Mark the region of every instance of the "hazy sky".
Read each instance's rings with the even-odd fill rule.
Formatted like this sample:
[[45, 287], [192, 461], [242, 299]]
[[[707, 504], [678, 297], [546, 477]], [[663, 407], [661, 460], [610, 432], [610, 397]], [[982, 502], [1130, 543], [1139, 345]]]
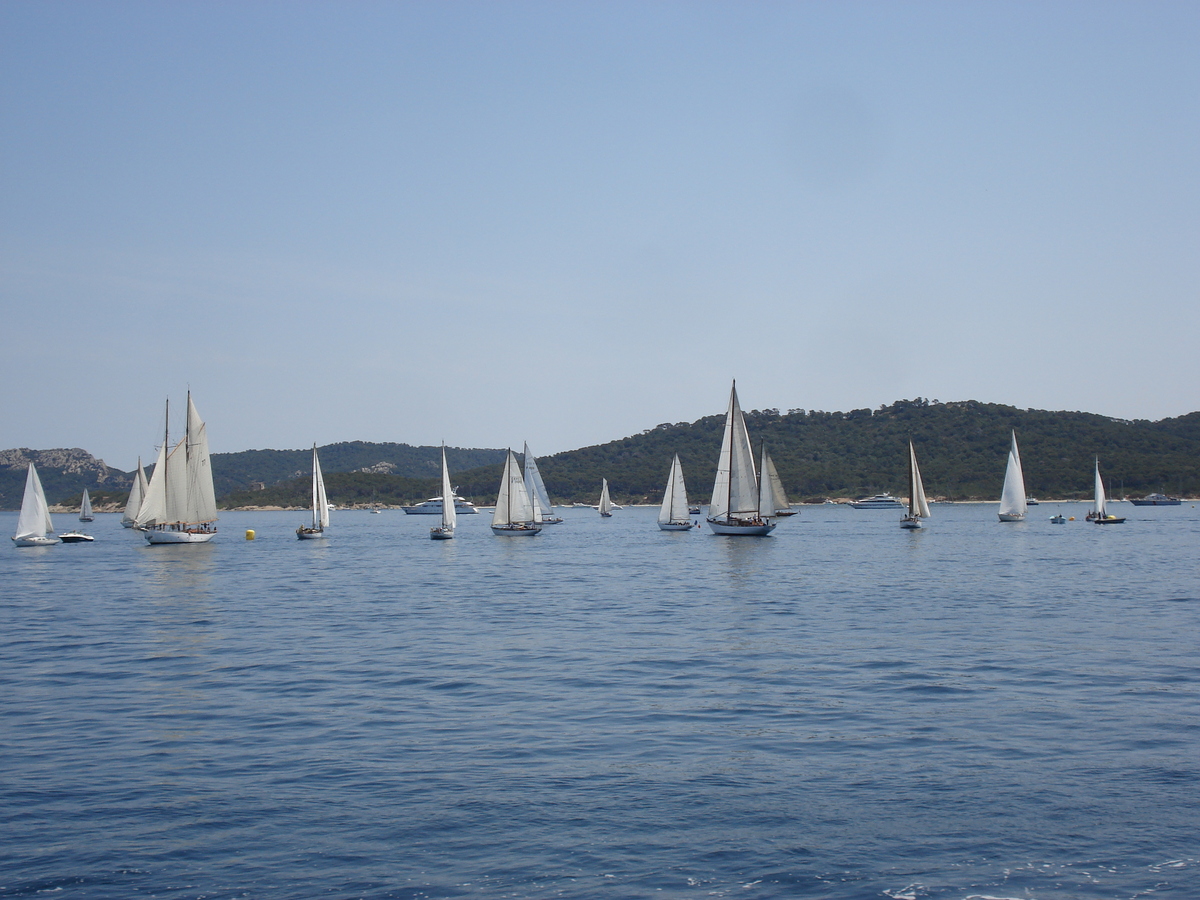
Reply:
[[560, 451], [722, 411], [734, 376], [745, 408], [853, 409], [919, 396], [1157, 419], [1200, 409], [1200, 3], [479, 2], [0, 2], [0, 448], [82, 446], [124, 470], [153, 455], [166, 396], [179, 411], [189, 384], [217, 452], [360, 439]]

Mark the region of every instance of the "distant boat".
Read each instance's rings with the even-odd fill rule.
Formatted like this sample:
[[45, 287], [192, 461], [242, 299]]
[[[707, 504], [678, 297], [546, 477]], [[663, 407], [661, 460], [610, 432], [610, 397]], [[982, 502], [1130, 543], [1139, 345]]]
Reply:
[[94, 516], [88, 490], [86, 488], [83, 490], [79, 520], [82, 522], [90, 522], [94, 521]]
[[609, 496], [609, 492], [607, 480], [602, 477], [602, 489], [597, 509], [602, 517], [611, 517], [612, 513], [613, 505]]
[[167, 432], [137, 517], [136, 526], [151, 544], [207, 543], [216, 535], [217, 514], [206, 428], [188, 392], [185, 437], [171, 449]]
[[323, 477], [319, 461], [317, 448], [314, 442], [312, 453], [312, 525], [308, 527], [302, 526], [297, 528], [296, 533], [298, 539], [313, 539], [326, 537], [325, 530], [330, 521], [329, 509]]
[[1061, 513], [1050, 517], [1050, 522], [1053, 524], [1065, 524], [1066, 519]]
[[714, 533], [722, 535], [768, 536], [777, 525], [769, 520], [774, 515], [777, 505], [769, 477], [758, 478], [755, 468], [750, 440], [738, 399], [734, 381], [730, 397], [707, 522]]
[[15, 534], [11, 537], [17, 547], [47, 546], [58, 543], [59, 539], [53, 535], [54, 529], [41, 481], [32, 462], [28, 466], [26, 482]]
[[677, 531], [690, 530], [692, 527], [686, 493], [685, 482], [679, 457], [675, 453], [669, 472], [664, 496], [658, 517], [658, 527], [665, 531]]
[[63, 543], [70, 543], [93, 542], [95, 537], [81, 532], [74, 531], [63, 533], [58, 536]]
[[790, 508], [790, 504], [785, 494], [781, 479], [771, 458], [767, 454], [764, 446], [764, 462], [763, 466], [765, 474], [769, 477], [777, 508], [773, 511], [776, 517], [786, 517], [797, 515], [798, 511]]
[[910, 440], [909, 475], [909, 496], [908, 513], [901, 521], [901, 528], [915, 529], [923, 527], [922, 519], [930, 517], [930, 510], [926, 497], [913, 445]]
[[871, 497], [853, 501], [848, 504], [853, 508], [858, 509], [885, 509], [904, 508], [904, 504], [898, 499], [887, 493], [875, 495]]
[[1128, 502], [1136, 506], [1157, 506], [1180, 505], [1182, 500], [1159, 493], [1152, 493], [1141, 499], [1132, 499]]
[[381, 514], [381, 510], [378, 508], [376, 500], [376, 493], [377, 492], [373, 491], [371, 506], [369, 510], [370, 514]]
[[[441, 515], [442, 509], [442, 496], [437, 496], [428, 499], [418, 504], [400, 507], [407, 515]], [[453, 492], [454, 505], [457, 515], [472, 514], [478, 514], [479, 510], [474, 504]]]
[[533, 508], [522, 475], [521, 466], [517, 463], [515, 454], [509, 449], [507, 456], [491, 525], [494, 534], [508, 536], [530, 536], [538, 534], [542, 528], [534, 520]]
[[131, 486], [130, 494], [121, 520], [122, 526], [126, 528], [135, 527], [137, 515], [146, 492], [147, 480], [142, 463], [139, 456], [136, 475]]
[[998, 515], [1001, 522], [1018, 522], [1025, 520], [1027, 502], [1021, 464], [1014, 430], [1012, 435]]
[[1127, 520], [1123, 517], [1118, 517], [1107, 514], [1105, 488], [1099, 470], [1097, 457], [1094, 473], [1094, 509], [1086, 516], [1096, 524], [1121, 524]]
[[1039, 505], [1040, 501], [1038, 499], [1031, 496], [1026, 496], [1026, 506], [1035, 506]]
[[[456, 506], [454, 502], [442, 503], [441, 524], [430, 529], [430, 538], [436, 540], [446, 540], [455, 538], [456, 516]], [[443, 443], [441, 457], [442, 479], [442, 497], [453, 496], [453, 491], [450, 480], [445, 452], [445, 446]]]
[[532, 502], [536, 503], [540, 516], [540, 521], [543, 525], [563, 523], [563, 519], [551, 512], [552, 507], [542, 477], [538, 468], [536, 459], [532, 454], [526, 441], [524, 445], [524, 479]]

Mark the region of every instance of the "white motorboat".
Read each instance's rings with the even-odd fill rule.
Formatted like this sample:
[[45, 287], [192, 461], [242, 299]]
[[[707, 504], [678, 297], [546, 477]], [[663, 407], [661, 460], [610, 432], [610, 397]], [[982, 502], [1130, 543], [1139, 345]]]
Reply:
[[12, 538], [17, 547], [47, 546], [59, 543], [59, 538], [53, 535], [54, 530], [43, 488], [32, 460], [28, 466], [26, 482], [16, 530]]
[[[446, 540], [454, 538], [455, 534], [457, 511], [454, 502], [447, 504], [441, 504], [441, 524], [430, 529], [430, 537], [434, 540]], [[442, 496], [453, 496], [453, 491], [450, 480], [445, 452], [445, 446], [443, 443], [441, 457], [442, 479]]]
[[136, 519], [136, 526], [151, 545], [204, 543], [212, 540], [216, 533], [217, 512], [205, 424], [199, 414], [188, 392], [185, 437], [169, 450], [169, 433], [165, 432], [163, 444]]
[[1007, 464], [998, 514], [1000, 522], [1022, 522], [1026, 516], [1027, 498], [1020, 459], [1014, 429], [1012, 433], [1011, 444], [1008, 455]]
[[95, 537], [81, 532], [67, 532], [59, 535], [59, 539], [64, 543], [78, 543], [93, 542]]
[[909, 493], [908, 514], [901, 519], [901, 528], [915, 529], [923, 527], [923, 519], [930, 517], [930, 509], [926, 497], [913, 445], [910, 440], [909, 473]]
[[492, 533], [503, 536], [532, 536], [541, 532], [541, 527], [534, 519], [534, 510], [523, 479], [521, 467], [510, 448], [507, 456], [491, 525]]
[[297, 538], [302, 540], [322, 538], [326, 537], [325, 530], [330, 522], [329, 505], [327, 499], [323, 476], [319, 461], [317, 448], [314, 442], [312, 453], [312, 526], [302, 526], [297, 528], [296, 532]]
[[887, 493], [883, 493], [859, 500], [851, 501], [848, 505], [856, 509], [889, 509], [904, 508], [904, 504], [898, 499]]
[[[436, 496], [414, 505], [401, 507], [404, 512], [409, 515], [442, 515], [442, 496]], [[469, 501], [452, 492], [456, 514], [461, 515], [478, 514], [479, 510]]]
[[[714, 534], [727, 535], [768, 536], [777, 525], [770, 521], [778, 507], [770, 477], [759, 478], [755, 470], [750, 440], [738, 399], [734, 381], [730, 397], [707, 522]], [[764, 465], [767, 460], [764, 447]]]
[[692, 528], [684, 478], [678, 454], [674, 454], [673, 459], [657, 521], [660, 529], [666, 531], [684, 531]]

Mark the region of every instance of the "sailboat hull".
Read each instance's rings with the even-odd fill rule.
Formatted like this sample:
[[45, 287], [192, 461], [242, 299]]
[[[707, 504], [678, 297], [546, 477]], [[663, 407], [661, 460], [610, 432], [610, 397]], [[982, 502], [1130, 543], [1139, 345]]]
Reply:
[[491, 528], [494, 534], [501, 536], [532, 536], [538, 534], [542, 528], [529, 524], [513, 524], [511, 525], [492, 525]]
[[433, 540], [449, 540], [455, 538], [454, 530], [450, 528], [440, 527], [435, 527], [430, 530], [430, 538]]
[[1125, 517], [1106, 516], [1104, 517], [1098, 517], [1093, 519], [1094, 523], [1099, 525], [1112, 524], [1121, 524], [1127, 521]]
[[901, 520], [900, 527], [906, 529], [919, 529], [924, 527], [920, 518], [911, 516], [907, 516]]
[[49, 546], [59, 543], [58, 537], [42, 536], [32, 536], [30, 537], [13, 537], [12, 540], [17, 547], [26, 547]]
[[305, 527], [299, 527], [296, 532], [297, 538], [301, 540], [307, 540], [324, 538], [327, 536], [322, 529], [317, 529]]
[[719, 535], [758, 536], [767, 536], [777, 527], [774, 523], [760, 521], [756, 522], [733, 519], [734, 520], [715, 520], [710, 517], [707, 521], [712, 532]]
[[664, 531], [686, 531], [691, 530], [693, 526], [690, 522], [685, 523], [671, 522], [659, 522], [658, 527]]
[[146, 539], [150, 545], [207, 543], [216, 535], [216, 531], [174, 531], [153, 529], [145, 532]]
[[1018, 513], [1014, 514], [999, 513], [998, 516], [1000, 522], [1020, 522], [1025, 520], [1025, 514]]

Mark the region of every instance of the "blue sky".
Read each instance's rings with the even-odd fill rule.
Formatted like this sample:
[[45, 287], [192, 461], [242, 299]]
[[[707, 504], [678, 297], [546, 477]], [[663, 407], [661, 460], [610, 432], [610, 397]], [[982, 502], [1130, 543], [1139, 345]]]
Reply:
[[22, 2], [0, 1], [0, 447], [82, 446], [125, 470], [153, 452], [167, 395], [179, 410], [190, 385], [218, 451], [356, 440], [531, 448], [543, 455], [721, 411], [734, 376], [745, 408], [853, 409], [919, 396], [1157, 419], [1197, 410], [1200, 284], [1200, 5], [1193, 3], [604, 3]]

